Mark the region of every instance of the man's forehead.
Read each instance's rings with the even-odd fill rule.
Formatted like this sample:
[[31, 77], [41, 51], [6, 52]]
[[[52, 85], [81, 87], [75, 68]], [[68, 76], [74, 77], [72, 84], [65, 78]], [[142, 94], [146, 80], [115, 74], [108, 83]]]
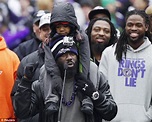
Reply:
[[131, 15], [131, 17], [130, 15], [126, 21], [128, 22], [129, 21], [137, 21], [144, 22], [144, 18], [142, 16], [138, 15]]
[[41, 27], [40, 29], [50, 28], [50, 24], [45, 24], [42, 26]]
[[104, 28], [111, 29], [111, 27], [109, 23], [107, 21], [103, 20], [98, 20], [94, 23], [93, 28], [99, 27], [100, 28]]

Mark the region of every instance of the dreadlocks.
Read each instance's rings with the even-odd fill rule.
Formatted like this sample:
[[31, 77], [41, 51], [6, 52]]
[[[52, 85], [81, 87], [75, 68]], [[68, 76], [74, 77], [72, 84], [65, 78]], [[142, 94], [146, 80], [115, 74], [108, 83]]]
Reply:
[[[117, 32], [112, 22], [109, 20], [105, 18], [97, 18], [92, 20], [91, 20], [89, 24], [87, 29], [86, 30], [86, 34], [88, 35], [90, 47], [91, 47], [91, 34], [92, 28], [95, 22], [99, 20], [102, 20], [108, 22], [111, 28], [111, 37], [107, 46], [109, 46], [113, 44], [115, 44], [115, 43], [117, 40]], [[91, 55], [92, 57], [92, 53], [91, 51]]]
[[[116, 58], [119, 62], [122, 60], [122, 56], [124, 53], [126, 59], [127, 45], [128, 42], [127, 39], [126, 31], [124, 30], [121, 35], [119, 39], [118, 40], [116, 47], [115, 54], [116, 54]], [[145, 20], [145, 24], [148, 25], [150, 25], [150, 21], [148, 15], [144, 12], [146, 11], [140, 10], [131, 10], [133, 11], [129, 11], [126, 15], [126, 17], [125, 21], [128, 21], [126, 20], [130, 17], [128, 16], [135, 15], [139, 15]], [[148, 31], [146, 31], [145, 36], [147, 36], [149, 39], [151, 43], [152, 41], [150, 33], [150, 28], [149, 26]]]

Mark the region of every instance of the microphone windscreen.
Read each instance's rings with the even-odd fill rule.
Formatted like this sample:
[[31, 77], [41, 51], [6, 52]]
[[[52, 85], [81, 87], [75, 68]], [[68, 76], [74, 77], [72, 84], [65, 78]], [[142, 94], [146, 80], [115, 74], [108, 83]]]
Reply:
[[66, 70], [68, 68], [68, 64], [66, 63], [64, 63], [64, 69]]

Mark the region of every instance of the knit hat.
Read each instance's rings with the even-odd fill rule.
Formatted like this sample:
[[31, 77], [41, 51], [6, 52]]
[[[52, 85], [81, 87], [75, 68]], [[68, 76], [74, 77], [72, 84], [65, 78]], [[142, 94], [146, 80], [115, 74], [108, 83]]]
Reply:
[[63, 36], [58, 36], [57, 38], [56, 36], [54, 40], [53, 37], [50, 44], [51, 52], [52, 52], [55, 59], [56, 60], [62, 55], [66, 53], [67, 52], [71, 52], [77, 55], [78, 55], [78, 50], [76, 45], [73, 39], [73, 37]]
[[93, 16], [97, 14], [101, 14], [99, 13], [103, 14], [102, 13], [108, 16], [108, 17], [111, 21], [111, 16], [109, 10], [100, 6], [96, 6], [95, 8], [91, 10], [89, 14], [88, 13], [89, 20], [93, 19]]

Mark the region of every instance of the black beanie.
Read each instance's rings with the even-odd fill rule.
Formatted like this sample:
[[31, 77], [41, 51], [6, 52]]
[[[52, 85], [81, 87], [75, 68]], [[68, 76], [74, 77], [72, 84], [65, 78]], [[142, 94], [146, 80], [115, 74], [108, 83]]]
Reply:
[[63, 36], [58, 36], [60, 35], [56, 36], [54, 39], [53, 37], [50, 44], [51, 52], [52, 52], [55, 59], [56, 60], [62, 55], [66, 53], [67, 52], [71, 52], [77, 55], [78, 55], [78, 50], [76, 44], [73, 39], [73, 37]]

